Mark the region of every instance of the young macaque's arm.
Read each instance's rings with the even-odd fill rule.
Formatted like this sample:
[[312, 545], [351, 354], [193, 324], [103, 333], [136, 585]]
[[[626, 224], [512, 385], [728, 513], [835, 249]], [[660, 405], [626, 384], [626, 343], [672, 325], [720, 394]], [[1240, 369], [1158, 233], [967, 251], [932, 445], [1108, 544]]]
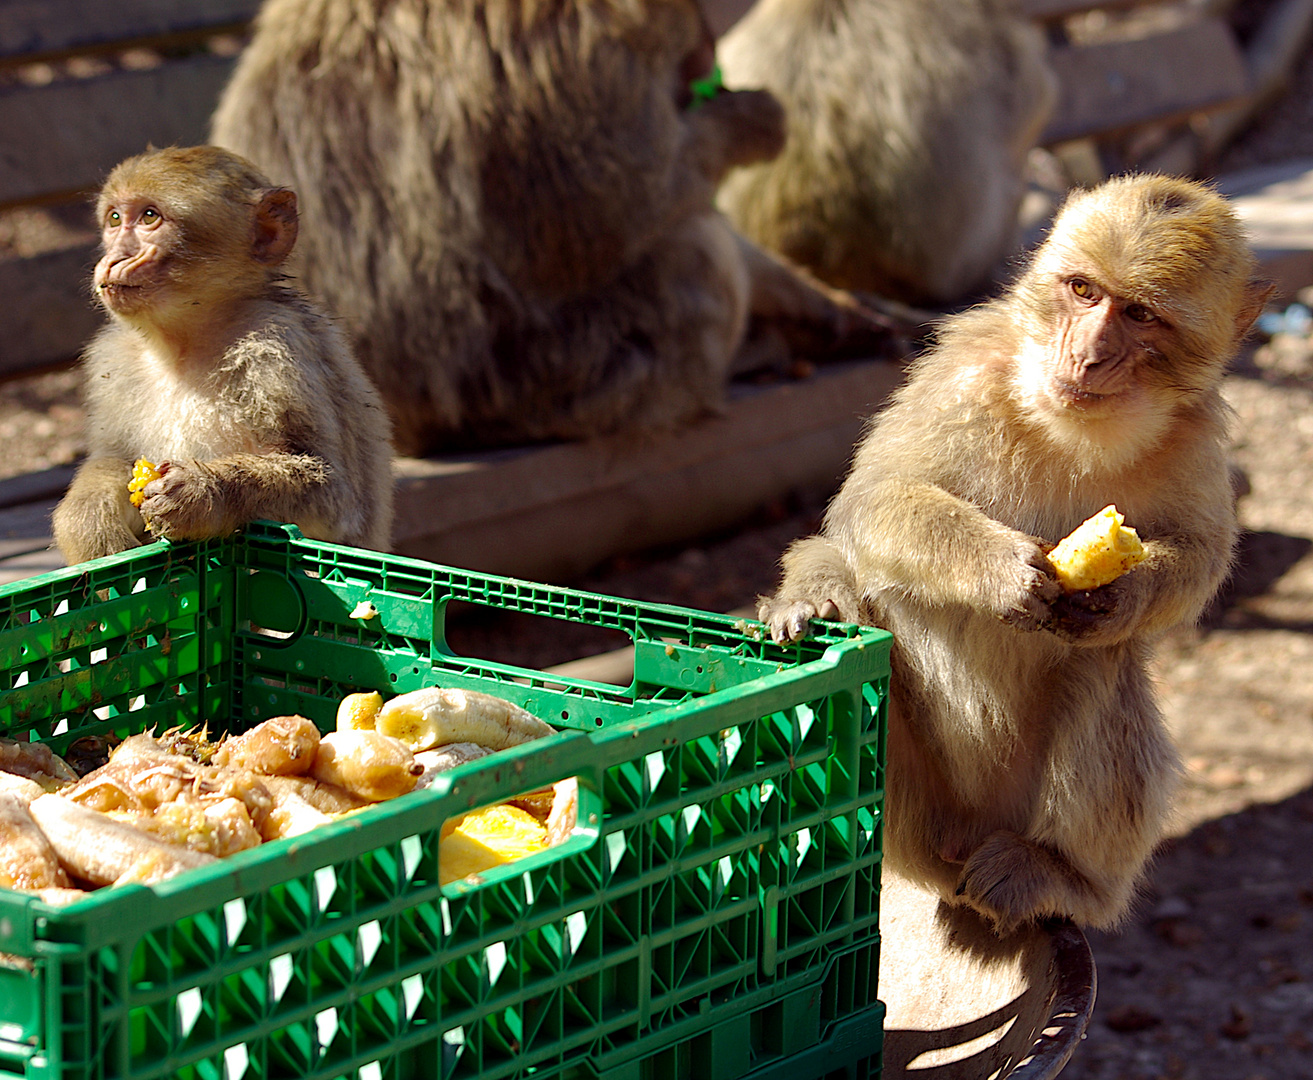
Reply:
[[161, 477], [145, 486], [141, 513], [155, 535], [176, 540], [197, 540], [226, 535], [259, 518], [308, 524], [332, 521], [332, 510], [327, 501], [330, 468], [322, 458], [309, 454], [272, 452], [234, 454], [206, 461], [173, 461], [159, 463]]
[[1050, 604], [1061, 592], [1041, 540], [993, 520], [975, 506], [932, 484], [888, 479], [865, 485], [845, 487], [827, 517], [827, 533], [851, 551], [857, 580], [866, 583], [872, 592], [883, 591], [929, 607], [959, 606], [1027, 630], [1037, 629], [1049, 618]]
[[840, 550], [824, 536], [812, 536], [794, 542], [782, 558], [783, 580], [775, 596], [758, 598], [758, 618], [769, 626], [774, 640], [779, 643], [797, 640], [806, 635], [809, 621], [814, 618], [860, 621], [860, 599], [850, 566]]
[[52, 520], [55, 543], [70, 565], [111, 554], [140, 545], [145, 535], [142, 517], [129, 501], [128, 483], [132, 473], [132, 463], [114, 458], [90, 458], [80, 467], [65, 496], [56, 508]]
[[711, 211], [719, 183], [731, 168], [774, 158], [783, 148], [786, 136], [785, 118], [782, 105], [767, 91], [724, 91], [685, 113], [681, 160], [671, 171], [673, 186], [664, 218], [668, 222], [678, 221], [692, 214]]

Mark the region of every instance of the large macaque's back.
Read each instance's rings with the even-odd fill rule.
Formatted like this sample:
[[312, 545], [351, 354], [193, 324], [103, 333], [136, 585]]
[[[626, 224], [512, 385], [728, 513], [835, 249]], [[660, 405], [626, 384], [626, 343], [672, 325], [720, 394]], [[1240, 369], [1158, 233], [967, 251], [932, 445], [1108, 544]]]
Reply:
[[695, 0], [521, 2], [517, 0], [397, 0], [383, 5], [341, 0], [270, 0], [214, 116], [211, 139], [251, 158], [301, 196], [302, 232], [294, 267], [307, 289], [343, 318], [363, 363], [393, 411], [398, 449], [414, 453], [447, 444], [590, 435], [622, 426], [679, 422], [715, 406], [746, 318], [745, 273], [732, 243], [694, 224], [713, 217], [714, 187], [729, 166], [777, 153], [784, 134], [779, 106], [766, 94], [726, 94], [690, 112], [686, 85], [710, 39]]

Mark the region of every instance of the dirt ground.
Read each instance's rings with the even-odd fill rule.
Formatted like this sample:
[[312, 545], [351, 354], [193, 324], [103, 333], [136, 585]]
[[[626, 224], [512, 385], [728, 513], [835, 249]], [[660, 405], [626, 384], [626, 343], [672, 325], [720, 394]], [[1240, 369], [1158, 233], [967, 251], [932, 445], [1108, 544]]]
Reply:
[[[1296, 326], [1242, 356], [1227, 379], [1226, 394], [1236, 411], [1234, 457], [1250, 484], [1238, 507], [1245, 531], [1238, 569], [1225, 594], [1198, 628], [1176, 634], [1161, 646], [1156, 668], [1162, 703], [1187, 766], [1175, 820], [1134, 917], [1120, 933], [1091, 935], [1099, 973], [1099, 1002], [1086, 1041], [1062, 1075], [1068, 1080], [1313, 1080], [1313, 340]], [[745, 606], [774, 585], [776, 559], [790, 540], [817, 527], [823, 496], [810, 496], [768, 508], [739, 532], [677, 549], [617, 559], [575, 584], [592, 591], [725, 611]], [[75, 378], [66, 372], [0, 386], [0, 475], [71, 462], [84, 447]], [[454, 646], [471, 653], [542, 667], [615, 646], [611, 639], [556, 629], [548, 635], [470, 613], [451, 630]], [[1303, 64], [1287, 94], [1218, 165], [1218, 173], [1313, 154], [1313, 58]]]

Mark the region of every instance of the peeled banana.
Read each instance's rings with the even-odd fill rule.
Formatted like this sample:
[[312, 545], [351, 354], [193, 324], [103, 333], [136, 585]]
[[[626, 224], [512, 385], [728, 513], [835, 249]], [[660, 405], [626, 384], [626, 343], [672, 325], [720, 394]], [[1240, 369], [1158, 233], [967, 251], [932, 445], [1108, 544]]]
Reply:
[[468, 742], [493, 750], [501, 750], [553, 734], [555, 729], [509, 701], [481, 692], [431, 687], [400, 695], [383, 705], [376, 718], [375, 729], [402, 741], [415, 753], [446, 744]]
[[340, 701], [336, 714], [336, 727], [337, 731], [362, 730], [374, 730], [378, 714], [383, 705], [382, 695], [376, 691], [349, 694]]

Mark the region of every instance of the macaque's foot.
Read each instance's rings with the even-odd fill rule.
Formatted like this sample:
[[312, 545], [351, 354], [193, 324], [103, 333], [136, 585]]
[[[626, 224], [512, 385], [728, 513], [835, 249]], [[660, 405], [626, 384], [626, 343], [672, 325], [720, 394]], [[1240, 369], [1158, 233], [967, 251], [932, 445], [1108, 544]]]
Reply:
[[776, 643], [784, 644], [799, 640], [806, 636], [812, 618], [835, 619], [839, 617], [839, 609], [830, 599], [822, 600], [819, 606], [808, 600], [787, 601], [777, 598], [764, 598], [759, 601], [758, 618], [769, 626], [772, 638]]
[[1025, 923], [1047, 917], [1067, 917], [1088, 907], [1088, 885], [1060, 854], [1011, 832], [999, 831], [992, 834], [971, 853], [960, 874], [956, 894], [961, 900], [990, 918], [1002, 936]]

